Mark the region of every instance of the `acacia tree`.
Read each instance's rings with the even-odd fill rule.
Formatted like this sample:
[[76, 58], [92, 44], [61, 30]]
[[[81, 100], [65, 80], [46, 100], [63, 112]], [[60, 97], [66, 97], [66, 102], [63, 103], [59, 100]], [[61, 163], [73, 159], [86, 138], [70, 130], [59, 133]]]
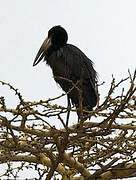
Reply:
[[[64, 93], [58, 97], [50, 99], [32, 102], [24, 100], [19, 91], [9, 84], [1, 81], [1, 88], [4, 86], [8, 86], [15, 94], [19, 101], [16, 107], [9, 108], [6, 102], [6, 98], [1, 95], [0, 100], [0, 167], [4, 166], [4, 170], [0, 175], [1, 178], [10, 178], [19, 179], [21, 172], [30, 171], [31, 175], [31, 179], [44, 179], [48, 180], [52, 178], [55, 179], [71, 180], [112, 179], [127, 177], [136, 177], [136, 131], [136, 94], [136, 71], [133, 75], [129, 73], [129, 77], [116, 83], [115, 79], [113, 77], [109, 91], [103, 102], [96, 107], [93, 112], [88, 112], [90, 119], [82, 119], [78, 122], [77, 118], [72, 121], [75, 122], [67, 127], [66, 128], [64, 116], [70, 110], [55, 103], [53, 101], [66, 95]], [[123, 87], [120, 95], [116, 95], [115, 91], [121, 86], [123, 82], [129, 83], [126, 91]], [[56, 123], [60, 122], [62, 126], [61, 128], [56, 128], [56, 126], [49, 123], [48, 119], [55, 119]], [[74, 113], [76, 108], [71, 108], [70, 111]], [[33, 175], [32, 171], [34, 171], [38, 174]], [[70, 118], [75, 118], [75, 116], [70, 116]]]

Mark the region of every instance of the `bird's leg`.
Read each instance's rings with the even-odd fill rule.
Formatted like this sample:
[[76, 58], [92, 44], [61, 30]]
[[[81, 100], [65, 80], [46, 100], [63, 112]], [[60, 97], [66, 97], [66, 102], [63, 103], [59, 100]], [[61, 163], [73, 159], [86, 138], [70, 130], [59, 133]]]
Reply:
[[71, 106], [70, 98], [67, 96], [67, 104], [68, 102], [67, 109], [68, 111], [67, 112], [66, 125], [67, 128], [68, 126], [69, 119]]
[[78, 120], [78, 124], [80, 121], [80, 111], [79, 111], [77, 106], [77, 110]]
[[79, 83], [79, 88], [78, 92], [79, 96], [79, 110], [80, 116], [80, 120], [83, 121], [83, 71], [82, 69], [81, 77]]
[[82, 94], [82, 90], [80, 90], [79, 93], [79, 108], [80, 120], [83, 121], [83, 101]]

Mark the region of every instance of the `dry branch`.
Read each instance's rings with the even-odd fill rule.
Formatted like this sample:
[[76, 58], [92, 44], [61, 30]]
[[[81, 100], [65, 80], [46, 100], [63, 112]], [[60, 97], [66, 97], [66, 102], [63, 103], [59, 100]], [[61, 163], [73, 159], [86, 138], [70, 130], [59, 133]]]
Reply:
[[[136, 138], [136, 71], [132, 76], [129, 71], [129, 77], [116, 83], [115, 79], [112, 80], [110, 89], [107, 96], [103, 102], [91, 112], [88, 112], [90, 119], [82, 119], [82, 125], [77, 119], [73, 119], [74, 124], [70, 123], [69, 128], [65, 124], [65, 114], [70, 110], [65, 107], [52, 103], [66, 94], [63, 94], [57, 97], [33, 102], [27, 102], [16, 88], [7, 83], [0, 81], [1, 85], [9, 87], [19, 99], [19, 104], [12, 108], [8, 107], [4, 96], [0, 96], [0, 165], [7, 164], [7, 168], [3, 174], [0, 174], [0, 177], [4, 177], [17, 178], [20, 171], [23, 170], [25, 173], [25, 168], [32, 170], [32, 166], [38, 174], [39, 179], [51, 179], [51, 177], [67, 180], [98, 179], [116, 179], [126, 177], [136, 177], [136, 144], [135, 146]], [[123, 83], [127, 83], [128, 90], [122, 90], [121, 93], [116, 95], [116, 91]], [[53, 119], [55, 119], [56, 124], [52, 125], [49, 123]], [[14, 166], [17, 161], [21, 163], [16, 169]], [[57, 128], [56, 126], [59, 122], [63, 128]], [[71, 112], [75, 113], [76, 109], [72, 107]]]

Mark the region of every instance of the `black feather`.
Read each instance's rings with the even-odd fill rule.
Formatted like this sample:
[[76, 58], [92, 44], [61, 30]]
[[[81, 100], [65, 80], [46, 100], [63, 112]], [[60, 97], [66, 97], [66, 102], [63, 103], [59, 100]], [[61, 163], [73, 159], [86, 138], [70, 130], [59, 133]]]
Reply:
[[[88, 110], [92, 110], [93, 107], [97, 105], [98, 94], [96, 89], [96, 85], [97, 75], [96, 71], [94, 70], [93, 63], [80, 49], [70, 44], [67, 44], [67, 33], [63, 28], [59, 26], [54, 26], [48, 33], [48, 37], [51, 41], [51, 44], [45, 48], [42, 46], [39, 51], [34, 62], [34, 65], [38, 64], [41, 60], [43, 57], [47, 64], [51, 67], [54, 77], [55, 80], [66, 93], [68, 93], [68, 96], [76, 107], [79, 108], [80, 99], [79, 98], [79, 92], [82, 92], [82, 104], [84, 109]], [[76, 88], [75, 86], [76, 83]]]

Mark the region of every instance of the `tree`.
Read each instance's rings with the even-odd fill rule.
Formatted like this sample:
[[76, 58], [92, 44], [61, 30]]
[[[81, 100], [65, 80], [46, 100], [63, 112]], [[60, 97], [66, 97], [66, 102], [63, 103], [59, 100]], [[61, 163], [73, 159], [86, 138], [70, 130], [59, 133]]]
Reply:
[[[68, 109], [59, 105], [52, 103], [66, 94], [63, 94], [58, 97], [46, 100], [42, 100], [34, 102], [25, 101], [19, 91], [9, 84], [1, 81], [0, 82], [2, 86], [7, 86], [14, 91], [19, 101], [18, 106], [11, 108], [7, 106], [5, 97], [0, 96], [0, 164], [5, 167], [5, 171], [0, 174], [3, 178], [8, 177], [17, 179], [21, 171], [35, 171], [37, 174], [35, 179], [44, 179], [48, 180], [52, 177], [54, 179], [73, 180], [84, 179], [88, 180], [99, 179], [114, 179], [126, 177], [136, 177], [136, 127], [136, 97], [134, 93], [136, 92], [136, 71], [133, 75], [129, 73], [129, 77], [126, 78], [117, 83], [113, 77], [110, 88], [107, 96], [101, 104], [96, 107], [93, 112], [88, 112], [91, 119], [89, 120], [81, 119], [78, 123], [77, 119], [74, 120], [74, 124], [69, 125], [69, 128], [65, 126], [64, 114], [68, 113]], [[121, 86], [123, 82], [127, 82], [129, 86], [126, 91], [123, 87], [120, 95], [116, 95], [115, 91]], [[48, 119], [55, 119], [56, 123], [59, 122], [62, 124], [63, 128], [57, 128], [49, 123]], [[76, 110], [73, 108], [69, 110], [74, 113]]]

